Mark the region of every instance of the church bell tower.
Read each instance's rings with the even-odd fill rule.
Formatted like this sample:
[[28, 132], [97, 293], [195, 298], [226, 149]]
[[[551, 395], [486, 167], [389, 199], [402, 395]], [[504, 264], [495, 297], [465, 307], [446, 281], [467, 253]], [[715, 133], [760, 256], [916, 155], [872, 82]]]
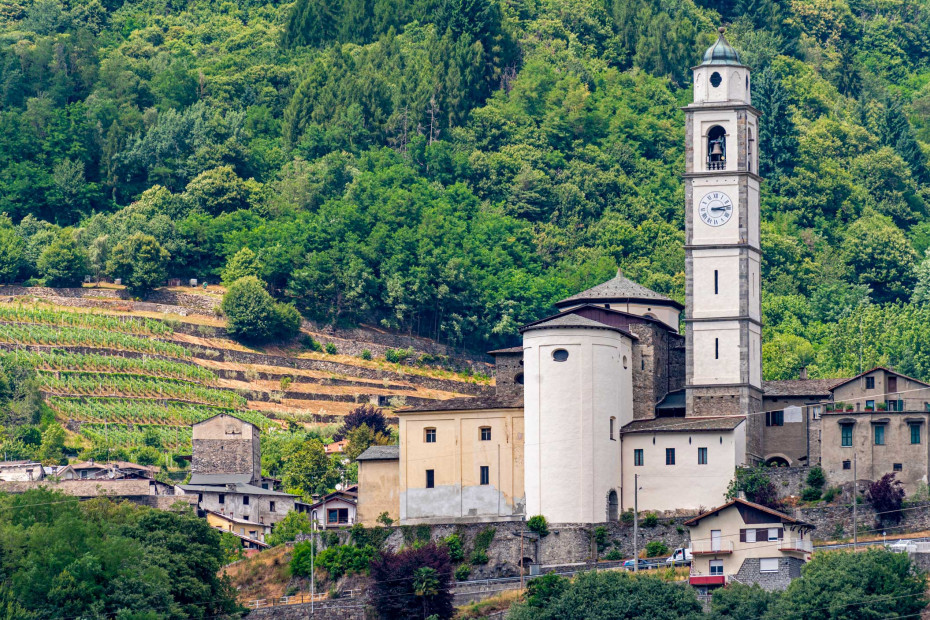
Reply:
[[724, 37], [724, 29], [720, 27], [718, 40], [705, 53], [701, 64], [693, 68], [694, 102], [684, 108], [686, 119], [686, 169], [684, 174], [686, 209], [686, 416], [695, 417], [730, 415], [747, 416], [747, 458], [760, 455], [761, 431], [756, 413], [762, 410], [760, 267], [761, 260], [759, 210], [760, 183], [757, 146], [759, 112], [751, 106], [750, 71]]

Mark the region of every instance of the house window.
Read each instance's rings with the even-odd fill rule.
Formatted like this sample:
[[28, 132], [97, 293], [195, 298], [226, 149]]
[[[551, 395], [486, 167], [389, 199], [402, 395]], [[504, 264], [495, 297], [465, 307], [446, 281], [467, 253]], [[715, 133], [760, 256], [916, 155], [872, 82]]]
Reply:
[[709, 564], [710, 572], [710, 576], [723, 576], [723, 560], [711, 560]]
[[898, 472], [903, 471], [903, 467], [902, 463], [893, 463], [893, 471]]
[[270, 501], [269, 504], [269, 510], [270, 512], [274, 512], [276, 510], [276, 506], [274, 501]]
[[771, 572], [778, 572], [779, 568], [779, 558], [760, 558], [760, 572], [766, 573]]
[[615, 435], [614, 437], [615, 429], [615, 425], [616, 419], [615, 417], [611, 417], [609, 421], [609, 437], [611, 440], [615, 440]]
[[886, 400], [886, 406], [888, 411], [894, 411], [899, 412], [904, 411], [904, 405], [903, 400]]
[[480, 466], [480, 485], [489, 485], [489, 466]]
[[754, 543], [758, 541], [756, 536], [757, 532], [755, 528], [749, 529], [741, 529], [741, 542]]
[[243, 499], [242, 504], [246, 506], [250, 504], [250, 497], [246, 495], [247, 496], [243, 496]]
[[865, 404], [866, 409], [869, 410], [869, 409], [874, 410], [875, 408], [875, 401], [873, 400], [867, 400]]
[[666, 465], [675, 465], [675, 448], [666, 448]]
[[86, 479], [88, 476], [88, 472], [85, 470], [81, 470], [80, 475], [81, 479]]
[[850, 423], [841, 424], [841, 447], [851, 447], [853, 444], [853, 427], [854, 425]]
[[327, 509], [327, 522], [330, 524], [347, 524], [349, 521], [348, 512], [348, 508], [339, 508], [335, 509]]
[[781, 537], [781, 528], [768, 528], [768, 541], [771, 542], [778, 541]]
[[436, 443], [436, 428], [425, 428], [425, 443]]
[[198, 493], [198, 503], [202, 503], [203, 501], [203, 495], [202, 493]]
[[434, 470], [428, 469], [426, 472], [426, 488], [434, 488]]
[[784, 411], [770, 411], [766, 413], [766, 426], [783, 426], [784, 422]]
[[698, 447], [698, 465], [707, 465], [707, 447]]
[[480, 437], [481, 441], [491, 441], [491, 427], [480, 427]]
[[913, 423], [909, 425], [910, 431], [910, 438], [911, 444], [921, 444], [920, 428], [920, 424], [915, 424]]
[[875, 424], [874, 427], [874, 445], [885, 445], [885, 426], [882, 424]]
[[643, 449], [634, 449], [634, 466], [643, 466], [644, 462], [644, 458]]
[[875, 377], [873, 376], [869, 376], [865, 378], [865, 389], [869, 390], [875, 388]]
[[718, 270], [714, 270], [714, 289], [715, 295], [719, 293], [719, 285], [718, 287], [719, 279], [719, 274]]
[[851, 468], [851, 461], [849, 460], [844, 460], [842, 463], [842, 468], [845, 470], [850, 470]]
[[219, 494], [218, 497], [218, 503], [222, 505], [223, 504], [225, 504], [225, 495], [223, 494]]

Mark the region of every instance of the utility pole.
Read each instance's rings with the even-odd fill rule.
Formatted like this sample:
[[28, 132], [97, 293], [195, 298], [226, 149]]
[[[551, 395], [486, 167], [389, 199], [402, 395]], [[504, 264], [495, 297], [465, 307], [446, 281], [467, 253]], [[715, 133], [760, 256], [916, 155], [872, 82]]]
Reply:
[[311, 573], [310, 577], [311, 583], [311, 611], [310, 609], [311, 616], [314, 615], [315, 585], [315, 574], [314, 569], [315, 549], [316, 545], [315, 540], [315, 531], [316, 519], [311, 516]]
[[525, 524], [525, 513], [521, 518], [521, 527], [520, 538], [521, 542], [520, 553], [520, 589], [523, 590], [524, 588], [524, 574], [525, 570], [524, 557], [524, 546]]
[[858, 493], [857, 461], [855, 452], [853, 458], [854, 485], [853, 490], [853, 513], [854, 547], [853, 551], [856, 551], [858, 544], [858, 534], [857, 530], [858, 526], [857, 517]]
[[634, 544], [634, 555], [633, 559], [634, 565], [634, 572], [638, 572], [639, 568], [638, 557], [638, 474], [634, 474], [634, 538], [633, 536]]

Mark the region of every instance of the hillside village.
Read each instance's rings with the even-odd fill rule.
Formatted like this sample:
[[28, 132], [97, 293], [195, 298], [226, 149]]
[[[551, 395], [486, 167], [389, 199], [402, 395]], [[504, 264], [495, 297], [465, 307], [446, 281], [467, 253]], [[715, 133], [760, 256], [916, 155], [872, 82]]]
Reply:
[[[290, 607], [324, 617], [365, 617], [371, 604], [384, 617], [394, 617], [378, 591], [379, 562], [395, 552], [434, 576], [433, 595], [422, 595], [423, 613], [448, 618], [451, 605], [504, 597], [474, 586], [476, 578], [503, 578], [505, 592], [563, 572], [594, 580], [584, 570], [658, 571], [677, 589], [690, 584], [695, 611], [739, 587], [778, 593], [807, 578], [804, 566], [823, 553], [814, 541], [873, 541], [879, 530], [918, 566], [930, 565], [930, 548], [907, 533], [929, 529], [927, 501], [903, 509], [901, 499], [927, 493], [930, 384], [882, 366], [843, 378], [763, 380], [762, 364], [757, 110], [751, 104], [750, 72], [721, 29], [694, 72], [694, 101], [685, 108], [686, 295], [684, 305], [617, 272], [613, 278], [556, 302], [550, 315], [520, 327], [522, 344], [477, 355], [369, 327], [347, 331], [302, 322], [285, 347], [243, 345], [242, 326], [234, 327], [236, 289], [174, 284], [138, 301], [126, 297], [119, 283], [64, 289], [7, 286], [1, 291], [0, 338], [5, 362], [33, 374], [40, 416], [51, 416], [31, 458], [0, 461], [0, 492], [27, 494], [51, 490], [81, 499], [108, 498], [198, 518], [233, 542], [224, 546], [241, 600], [257, 616], [284, 617]], [[281, 544], [290, 556], [291, 587], [233, 566], [277, 557]], [[367, 599], [340, 578], [370, 572]], [[455, 597], [445, 589], [454, 564]], [[442, 559], [415, 559], [421, 549]], [[875, 525], [857, 517], [859, 503]], [[305, 566], [307, 551], [321, 569]]]

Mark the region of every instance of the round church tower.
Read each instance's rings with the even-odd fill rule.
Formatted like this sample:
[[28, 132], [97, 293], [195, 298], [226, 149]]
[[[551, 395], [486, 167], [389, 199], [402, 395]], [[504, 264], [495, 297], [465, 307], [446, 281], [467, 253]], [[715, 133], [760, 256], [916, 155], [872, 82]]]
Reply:
[[632, 347], [635, 336], [623, 329], [569, 313], [525, 327], [523, 333], [525, 392], [525, 485], [528, 517], [542, 513], [551, 523], [595, 523], [618, 519], [621, 490], [621, 457], [620, 426], [632, 420]]

